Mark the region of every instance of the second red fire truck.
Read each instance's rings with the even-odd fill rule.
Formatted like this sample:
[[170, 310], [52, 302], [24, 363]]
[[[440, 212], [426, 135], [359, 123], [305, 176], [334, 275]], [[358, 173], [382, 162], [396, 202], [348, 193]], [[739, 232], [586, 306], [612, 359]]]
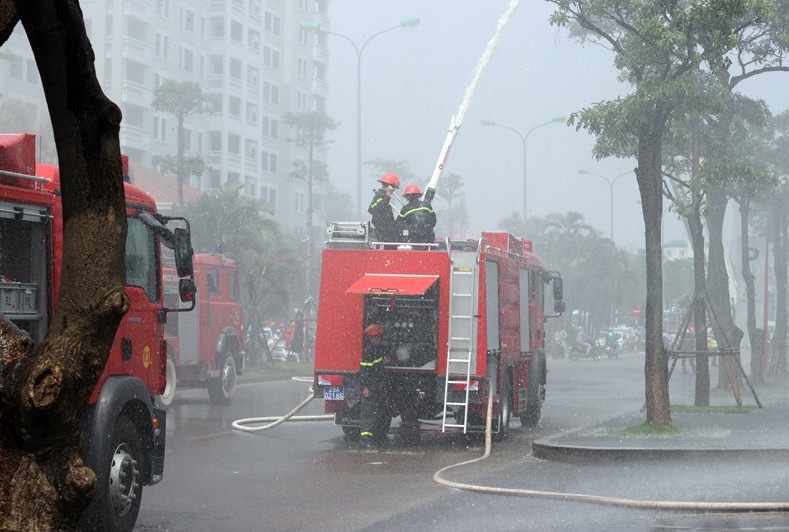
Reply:
[[[387, 412], [376, 432], [388, 430], [392, 418], [399, 415], [403, 421], [438, 420], [443, 430], [450, 427], [466, 431], [484, 431], [489, 393], [493, 398], [492, 432], [498, 441], [506, 435], [512, 414], [519, 416], [523, 426], [534, 426], [540, 418], [546, 383], [544, 320], [563, 313], [561, 274], [545, 270], [528, 241], [500, 232], [484, 232], [479, 240], [395, 246], [372, 241], [368, 223], [335, 223], [329, 228], [330, 238], [323, 253], [316, 336], [314, 385], [317, 397], [325, 399], [325, 408], [348, 435], [358, 435], [360, 394], [358, 374], [366, 327], [376, 322], [384, 327], [383, 342], [389, 354]], [[546, 293], [552, 294], [552, 312], [545, 313]]]
[[[98, 476], [97, 496], [82, 516], [80, 529], [111, 531], [132, 531], [140, 506], [143, 486], [155, 484], [163, 478], [166, 417], [155, 398], [164, 391], [167, 355], [163, 324], [180, 309], [165, 307], [162, 285], [161, 241], [174, 248], [181, 300], [190, 300], [194, 294], [191, 260], [192, 252], [188, 228], [178, 227], [171, 231], [167, 226], [176, 219], [158, 215], [153, 199], [139, 188], [125, 183], [127, 223], [125, 288], [131, 304], [117, 331], [107, 363], [81, 420], [81, 434], [88, 464]], [[61, 270], [63, 225], [58, 167], [36, 163], [35, 157], [35, 136], [31, 134], [0, 135], [0, 313], [29, 334], [36, 344], [43, 339], [56, 308]]]
[[[172, 401], [177, 387], [206, 387], [212, 403], [225, 404], [230, 402], [234, 393], [237, 375], [241, 375], [244, 369], [243, 334], [243, 310], [240, 299], [238, 273], [235, 260], [217, 254], [195, 254], [193, 260], [195, 282], [197, 286], [195, 311], [170, 317], [165, 327], [165, 335], [168, 341], [167, 384], [161, 398], [162, 404], [169, 405]], [[178, 306], [178, 277], [174, 267], [165, 268], [164, 277], [165, 303], [169, 306]]]

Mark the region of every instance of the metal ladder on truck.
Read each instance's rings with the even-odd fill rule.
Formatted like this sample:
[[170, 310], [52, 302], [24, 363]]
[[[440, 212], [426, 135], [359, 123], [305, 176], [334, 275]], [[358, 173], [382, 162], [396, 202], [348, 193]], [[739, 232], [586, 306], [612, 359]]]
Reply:
[[[442, 417], [442, 433], [448, 427], [463, 428], [463, 432], [467, 433], [468, 421], [470, 377], [476, 363], [476, 329], [475, 310], [477, 306], [478, 264], [479, 253], [457, 253], [453, 256], [449, 250], [451, 269], [447, 356], [444, 396], [444, 405]], [[456, 418], [453, 423], [447, 423], [447, 411], [451, 407], [463, 409], [463, 422], [459, 423]], [[461, 385], [464, 392], [462, 401], [450, 401], [450, 390], [454, 385]], [[448, 249], [452, 249], [448, 242]]]

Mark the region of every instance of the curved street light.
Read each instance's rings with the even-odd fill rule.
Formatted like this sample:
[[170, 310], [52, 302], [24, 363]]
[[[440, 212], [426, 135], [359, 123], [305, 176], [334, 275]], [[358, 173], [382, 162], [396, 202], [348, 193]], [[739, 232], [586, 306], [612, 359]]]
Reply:
[[347, 35], [321, 29], [320, 25], [316, 23], [304, 22], [300, 23], [300, 27], [304, 29], [317, 32], [319, 31], [328, 35], [334, 35], [341, 38], [350, 43], [357, 55], [357, 215], [361, 220], [362, 212], [362, 119], [361, 89], [361, 75], [362, 55], [367, 44], [376, 37], [395, 29], [415, 27], [419, 25], [421, 21], [418, 17], [411, 17], [401, 20], [397, 25], [384, 29], [373, 34], [365, 40], [359, 45]]
[[534, 131], [539, 128], [556, 123], [560, 123], [565, 121], [567, 117], [561, 116], [557, 116], [551, 120], [537, 125], [533, 127], [523, 134], [516, 128], [506, 125], [500, 124], [490, 119], [483, 119], [480, 123], [484, 126], [494, 126], [506, 129], [515, 132], [521, 140], [522, 144], [523, 174], [523, 221], [525, 230], [527, 214], [527, 167], [526, 146], [529, 135]]
[[610, 239], [614, 241], [613, 230], [614, 200], [613, 189], [616, 182], [620, 177], [627, 175], [633, 172], [631, 169], [618, 175], [611, 179], [605, 176], [583, 169], [579, 169], [578, 173], [582, 175], [590, 175], [598, 177], [606, 181], [609, 186], [610, 194]]

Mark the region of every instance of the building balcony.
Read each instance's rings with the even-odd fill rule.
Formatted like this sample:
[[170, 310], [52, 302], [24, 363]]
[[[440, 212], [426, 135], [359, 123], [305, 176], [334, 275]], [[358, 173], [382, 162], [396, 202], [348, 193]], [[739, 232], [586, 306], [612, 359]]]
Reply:
[[153, 46], [149, 45], [142, 41], [127, 36], [123, 38], [123, 57], [133, 59], [142, 63], [151, 64], [153, 56]]
[[122, 80], [121, 97], [124, 102], [133, 103], [144, 107], [149, 106], [152, 99], [152, 93], [151, 89], [143, 85], [126, 80]]
[[121, 146], [127, 146], [138, 149], [143, 149], [147, 147], [147, 143], [149, 136], [148, 132], [142, 129], [122, 122], [119, 135], [119, 138]]
[[124, 16], [137, 18], [136, 19], [148, 22], [152, 17], [154, 10], [153, 2], [150, 0], [125, 0], [123, 3], [123, 12]]

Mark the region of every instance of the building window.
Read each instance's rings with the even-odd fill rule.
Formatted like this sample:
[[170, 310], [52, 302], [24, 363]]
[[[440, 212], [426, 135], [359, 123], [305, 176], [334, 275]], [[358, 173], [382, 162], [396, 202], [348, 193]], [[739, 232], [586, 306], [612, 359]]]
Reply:
[[190, 73], [194, 72], [194, 51], [184, 48], [181, 55], [181, 69], [185, 71]]
[[263, 100], [274, 104], [279, 104], [279, 86], [266, 81], [263, 81]]
[[231, 78], [236, 80], [241, 81], [242, 77], [242, 62], [237, 59], [230, 59], [229, 69], [229, 73]]
[[306, 46], [310, 44], [310, 37], [314, 32], [310, 30], [303, 28], [299, 28], [299, 43]]
[[240, 155], [240, 140], [241, 140], [240, 136], [230, 133], [232, 134], [228, 134], [228, 153], [235, 155]]
[[252, 29], [248, 29], [248, 45], [250, 49], [256, 52], [260, 50], [260, 33]]
[[277, 50], [267, 46], [264, 46], [264, 50], [263, 59], [264, 66], [269, 67], [275, 70], [279, 70], [280, 66], [280, 52]]
[[235, 96], [229, 96], [229, 102], [228, 111], [230, 116], [237, 119], [241, 119], [241, 99]]
[[235, 21], [231, 21], [230, 34], [231, 41], [238, 43], [242, 43], [243, 37], [243, 25], [239, 22]]
[[169, 36], [161, 33], [157, 32], [155, 36], [155, 41], [154, 52], [156, 56], [165, 59], [169, 59]]
[[222, 147], [222, 136], [221, 132], [217, 131], [211, 131], [208, 133], [209, 139], [209, 151], [221, 151]]
[[276, 173], [278, 166], [278, 158], [277, 154], [268, 152], [261, 150], [261, 166], [262, 170], [272, 173]]
[[318, 62], [314, 62], [315, 72], [315, 77], [322, 81], [327, 81], [327, 68], [325, 64]]
[[266, 12], [265, 15], [264, 28], [266, 32], [276, 36], [281, 36], [281, 19], [280, 17], [269, 12]]
[[223, 99], [221, 93], [213, 93], [208, 95], [208, 107], [210, 112], [216, 114], [221, 114], [223, 110]]
[[159, 0], [156, 2], [157, 6], [157, 14], [164, 18], [169, 18], [170, 0]]
[[247, 103], [246, 110], [246, 119], [248, 123], [255, 125], [258, 123], [258, 105], [251, 103]]
[[236, 185], [240, 183], [240, 176], [238, 173], [234, 172], [228, 172], [227, 177], [227, 183], [232, 184], [236, 184]]
[[193, 34], [194, 32], [194, 12], [188, 9], [182, 9], [182, 27], [185, 32]]
[[251, 159], [257, 159], [257, 142], [247, 139], [245, 147], [245, 154], [246, 158]]
[[30, 59], [27, 60], [26, 81], [31, 84], [36, 85], [40, 84], [39, 83], [39, 76], [35, 61]]
[[163, 142], [167, 142], [167, 119], [154, 116], [153, 119], [153, 128], [152, 135], [154, 139]]
[[210, 75], [221, 76], [223, 73], [223, 57], [219, 55], [212, 55], [209, 60], [210, 68]]
[[189, 153], [192, 149], [192, 141], [191, 143], [192, 132], [191, 130], [185, 127], [184, 126], [183, 134], [184, 150]]
[[307, 98], [306, 93], [298, 89], [296, 92], [297, 99], [296, 97], [296, 107], [298, 111], [307, 111]]
[[8, 55], [7, 59], [9, 63], [9, 76], [13, 79], [22, 80], [24, 75], [24, 61], [22, 57], [14, 55]]
[[297, 66], [298, 76], [302, 78], [306, 78], [307, 76], [307, 60], [304, 58], [300, 57], [298, 58], [297, 59]]
[[264, 115], [261, 119], [262, 123], [262, 136], [274, 139], [278, 139], [278, 120]]
[[211, 37], [214, 39], [220, 39], [224, 38], [224, 18], [220, 17], [211, 17]]
[[247, 84], [252, 88], [258, 89], [259, 84], [259, 71], [256, 67], [249, 66], [247, 72]]

